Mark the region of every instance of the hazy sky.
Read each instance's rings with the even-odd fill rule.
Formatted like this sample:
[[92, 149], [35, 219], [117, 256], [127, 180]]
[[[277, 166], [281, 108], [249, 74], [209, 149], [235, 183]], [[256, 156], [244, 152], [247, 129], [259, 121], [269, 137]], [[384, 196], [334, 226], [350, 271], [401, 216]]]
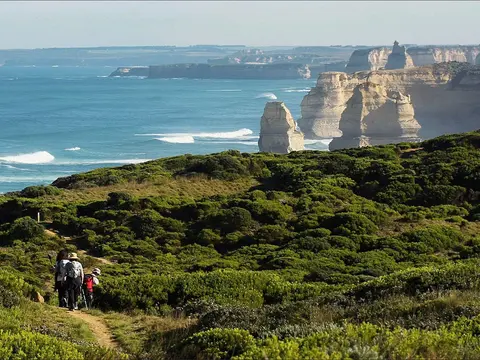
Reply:
[[469, 44], [480, 43], [478, 20], [480, 13], [480, 2], [443, 2], [425, 1], [396, 2], [392, 1], [352, 2], [252, 1], [226, 2], [218, 1], [133, 2], [57, 1], [48, 2], [36, 1], [0, 1], [0, 48], [77, 47], [81, 46], [136, 45], [242, 44], [249, 45], [277, 45], [390, 44], [396, 39], [402, 43], [433, 44]]

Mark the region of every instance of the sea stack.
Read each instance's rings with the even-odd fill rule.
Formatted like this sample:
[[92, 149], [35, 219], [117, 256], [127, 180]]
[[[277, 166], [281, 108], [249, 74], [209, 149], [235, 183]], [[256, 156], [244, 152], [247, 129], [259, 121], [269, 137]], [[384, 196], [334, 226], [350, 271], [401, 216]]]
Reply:
[[400, 46], [398, 42], [395, 40], [392, 51], [388, 57], [387, 64], [386, 62], [385, 69], [387, 70], [400, 69], [409, 68], [414, 66], [411, 56], [406, 52], [405, 46]]
[[260, 136], [258, 144], [261, 152], [269, 152], [282, 154], [286, 154], [293, 151], [299, 151], [304, 150], [304, 136], [302, 132], [298, 130], [295, 122], [289, 110], [283, 102], [268, 102], [265, 107], [263, 115], [261, 118], [261, 127]]

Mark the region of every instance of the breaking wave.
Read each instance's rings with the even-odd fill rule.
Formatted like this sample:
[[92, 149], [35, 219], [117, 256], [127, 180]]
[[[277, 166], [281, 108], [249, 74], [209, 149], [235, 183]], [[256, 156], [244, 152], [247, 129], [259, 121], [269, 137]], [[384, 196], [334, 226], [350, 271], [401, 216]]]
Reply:
[[45, 151], [41, 151], [32, 153], [25, 154], [21, 154], [13, 156], [6, 156], [0, 157], [0, 162], [18, 163], [23, 164], [40, 164], [49, 163], [53, 161], [55, 157], [49, 153]]
[[193, 137], [194, 136], [173, 136], [169, 137], [165, 137], [157, 138], [155, 139], [157, 140], [169, 143], [176, 143], [183, 144], [194, 143], [195, 141]]
[[31, 171], [33, 170], [22, 168], [21, 168], [14, 166], [6, 164], [0, 164], [1, 167], [3, 167], [14, 170], [27, 171]]
[[305, 88], [303, 89], [283, 89], [284, 92], [290, 93], [299, 92], [299, 93], [304, 92], [310, 92], [311, 88]]
[[276, 100], [277, 98], [277, 96], [275, 94], [271, 93], [263, 93], [255, 97], [258, 99], [260, 98], [264, 98], [272, 100]]
[[69, 148], [63, 149], [66, 151], [78, 151], [82, 149], [79, 147], [71, 147], [73, 148]]

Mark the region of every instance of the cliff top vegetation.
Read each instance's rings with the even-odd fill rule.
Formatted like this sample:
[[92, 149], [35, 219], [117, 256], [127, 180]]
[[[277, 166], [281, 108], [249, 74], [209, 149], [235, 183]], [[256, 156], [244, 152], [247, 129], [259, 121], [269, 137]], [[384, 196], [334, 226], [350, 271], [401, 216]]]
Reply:
[[[100, 169], [59, 179], [49, 186], [35, 186], [0, 197], [0, 310], [11, 315], [33, 305], [27, 300], [38, 291], [52, 303], [49, 254], [65, 248], [79, 253], [86, 268], [102, 267], [101, 283], [96, 290], [98, 303], [97, 316], [104, 318], [124, 353], [134, 359], [243, 359], [374, 358], [387, 359], [476, 358], [480, 344], [478, 339], [480, 268], [480, 131], [446, 136], [414, 144], [409, 143], [327, 152], [309, 151], [286, 154], [244, 154], [234, 151], [199, 156], [185, 155], [115, 168]], [[102, 358], [107, 350], [95, 348], [98, 353], [83, 353], [48, 321], [43, 329], [0, 324], [9, 333], [0, 332], [0, 343], [10, 344], [19, 340], [26, 349], [39, 331], [54, 355], [74, 345], [79, 358]], [[42, 217], [41, 225], [35, 222], [38, 211]]]

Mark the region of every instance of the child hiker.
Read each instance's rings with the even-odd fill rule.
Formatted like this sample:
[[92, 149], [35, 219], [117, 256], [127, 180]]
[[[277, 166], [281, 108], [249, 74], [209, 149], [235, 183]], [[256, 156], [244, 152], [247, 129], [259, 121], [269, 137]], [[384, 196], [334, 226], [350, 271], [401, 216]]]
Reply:
[[92, 306], [94, 298], [94, 286], [98, 285], [99, 281], [98, 276], [100, 276], [101, 272], [99, 268], [94, 268], [91, 274], [89, 274], [85, 275], [84, 282], [85, 294], [87, 307], [90, 309]]

